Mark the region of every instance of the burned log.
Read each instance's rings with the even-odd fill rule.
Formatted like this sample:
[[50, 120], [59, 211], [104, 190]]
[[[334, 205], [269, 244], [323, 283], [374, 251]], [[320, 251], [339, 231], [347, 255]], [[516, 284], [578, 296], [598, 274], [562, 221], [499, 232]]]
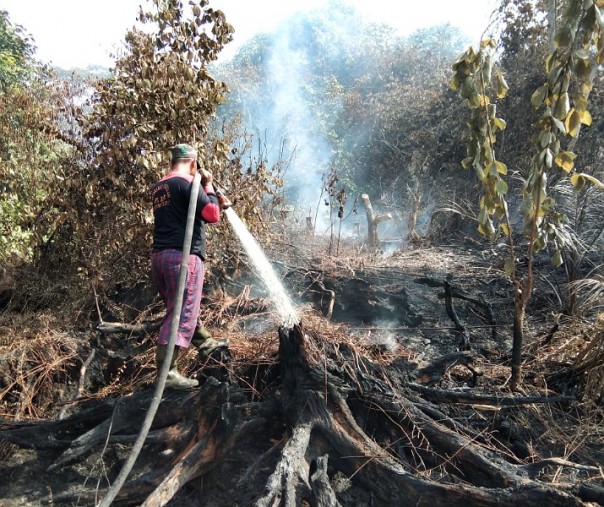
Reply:
[[461, 322], [454, 308], [452, 287], [449, 281], [445, 280], [444, 284], [445, 290], [445, 302], [446, 312], [449, 317], [454, 323], [456, 332], [462, 337], [459, 346], [461, 351], [470, 350], [471, 347], [469, 334], [466, 328]]

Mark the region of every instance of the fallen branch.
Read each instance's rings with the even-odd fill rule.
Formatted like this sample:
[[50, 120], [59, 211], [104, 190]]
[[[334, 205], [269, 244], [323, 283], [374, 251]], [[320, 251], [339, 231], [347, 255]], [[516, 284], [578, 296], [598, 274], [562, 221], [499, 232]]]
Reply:
[[566, 403], [576, 401], [574, 397], [570, 396], [557, 396], [553, 397], [537, 396], [511, 397], [503, 397], [483, 395], [465, 392], [440, 390], [413, 383], [410, 383], [406, 385], [413, 390], [420, 393], [422, 397], [436, 403], [480, 404], [494, 406], [515, 406], [531, 404], [562, 403]]
[[105, 334], [128, 334], [135, 335], [148, 334], [160, 328], [163, 317], [154, 320], [136, 324], [129, 324], [117, 322], [101, 322], [96, 326], [95, 330]]
[[470, 350], [470, 337], [467, 330], [459, 319], [455, 310], [453, 302], [452, 288], [449, 281], [445, 280], [444, 284], [445, 292], [445, 303], [446, 313], [453, 322], [456, 330], [461, 335], [460, 350]]
[[[600, 467], [591, 466], [579, 464], [561, 458], [551, 457], [522, 466], [527, 472], [529, 476], [534, 479], [545, 467], [550, 466], [576, 468], [574, 469], [597, 473], [604, 479], [604, 469]], [[603, 495], [602, 499], [604, 499]]]

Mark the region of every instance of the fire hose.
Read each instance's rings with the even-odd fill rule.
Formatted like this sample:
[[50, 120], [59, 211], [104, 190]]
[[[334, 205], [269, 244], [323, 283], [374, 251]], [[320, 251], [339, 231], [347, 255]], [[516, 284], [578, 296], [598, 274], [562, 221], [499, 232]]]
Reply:
[[184, 289], [186, 281], [188, 262], [192, 240], [194, 220], [201, 178], [198, 172], [194, 178], [189, 203], [179, 276], [175, 303], [171, 322], [170, 333], [166, 356], [159, 371], [154, 393], [138, 436], [129, 455], [118, 476], [105, 495], [98, 507], [109, 507], [121, 489], [125, 481], [141, 451], [161, 401], [174, 351], [176, 336], [179, 325], [184, 296]]

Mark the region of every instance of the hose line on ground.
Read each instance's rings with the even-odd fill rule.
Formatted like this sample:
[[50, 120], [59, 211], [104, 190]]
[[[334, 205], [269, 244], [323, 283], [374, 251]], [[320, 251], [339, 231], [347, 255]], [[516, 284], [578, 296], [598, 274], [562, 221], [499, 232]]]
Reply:
[[158, 376], [154, 394], [138, 436], [130, 453], [118, 476], [107, 492], [98, 507], [109, 507], [123, 486], [141, 451], [161, 401], [174, 351], [176, 336], [179, 325], [184, 296], [184, 287], [186, 282], [188, 262], [192, 240], [194, 220], [201, 178], [198, 172], [194, 177], [189, 204], [182, 254], [176, 298], [171, 323], [169, 341], [166, 354]]

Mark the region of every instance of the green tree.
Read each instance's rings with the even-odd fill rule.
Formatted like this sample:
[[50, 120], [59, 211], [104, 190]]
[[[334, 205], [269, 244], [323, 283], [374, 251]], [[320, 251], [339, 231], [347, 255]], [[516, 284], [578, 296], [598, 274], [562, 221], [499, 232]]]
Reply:
[[500, 70], [494, 69], [491, 50], [495, 48], [494, 39], [484, 40], [478, 53], [471, 48], [454, 63], [452, 86], [467, 102], [472, 112], [469, 124], [467, 155], [462, 164], [466, 169], [472, 166], [484, 190], [480, 200], [479, 232], [488, 237], [496, 237], [497, 231], [493, 220], [499, 221], [499, 230], [508, 237], [510, 254], [504, 269], [514, 283], [515, 291], [511, 389], [517, 389], [521, 381], [521, 356], [524, 333], [526, 307], [531, 297], [534, 282], [533, 255], [551, 244], [555, 247], [551, 262], [557, 267], [562, 264], [562, 251], [570, 239], [565, 229], [567, 218], [556, 207], [555, 202], [549, 194], [548, 182], [556, 165], [569, 176], [570, 183], [579, 191], [588, 181], [603, 189], [603, 184], [592, 175], [574, 170], [576, 154], [562, 144], [567, 137], [576, 138], [582, 124], [591, 125], [591, 115], [587, 108], [587, 100], [593, 84], [593, 65], [600, 65], [604, 60], [604, 41], [600, 8], [597, 2], [589, 0], [581, 4], [573, 1], [568, 3], [565, 15], [556, 33], [554, 50], [546, 59], [547, 80], [532, 94], [531, 104], [540, 110], [540, 116], [535, 125], [539, 131], [534, 138], [534, 153], [529, 170], [524, 179], [522, 193], [523, 232], [528, 240], [528, 266], [525, 274], [519, 274], [507, 198], [509, 187], [506, 178], [508, 167], [495, 156], [496, 132], [506, 129], [506, 122], [497, 116], [496, 107], [487, 93], [493, 79], [496, 96], [501, 100], [507, 94], [508, 86]]
[[2, 194], [0, 205], [0, 261], [16, 256], [28, 260], [34, 255], [36, 245], [47, 240], [58, 217], [54, 208], [48, 206], [53, 190], [53, 184], [65, 175], [65, 166], [72, 152], [69, 144], [65, 143], [69, 122], [65, 122], [69, 102], [76, 92], [74, 87], [52, 75], [48, 69], [34, 60], [34, 45], [21, 27], [12, 27], [6, 12], [0, 11], [0, 187]]
[[20, 25], [13, 26], [10, 21], [8, 12], [0, 9], [0, 91], [6, 91], [11, 85], [22, 82], [31, 68], [31, 59], [35, 51], [35, 48], [31, 39]]

